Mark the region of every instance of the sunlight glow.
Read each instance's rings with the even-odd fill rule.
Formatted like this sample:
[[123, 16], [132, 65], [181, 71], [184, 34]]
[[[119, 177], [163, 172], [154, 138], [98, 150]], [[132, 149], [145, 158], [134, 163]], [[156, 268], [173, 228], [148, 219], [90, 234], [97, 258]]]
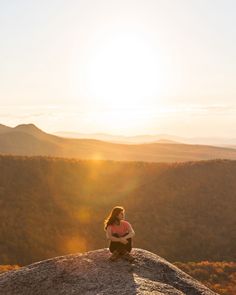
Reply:
[[79, 208], [74, 212], [71, 212], [71, 217], [79, 221], [79, 222], [84, 224], [87, 223], [91, 222], [92, 216], [92, 209], [88, 207], [83, 206]]
[[79, 233], [75, 236], [69, 236], [65, 237], [62, 244], [61, 243], [61, 248], [63, 252], [64, 253], [68, 253], [85, 252], [87, 249], [87, 243], [86, 239], [82, 236], [79, 235]]
[[109, 107], [123, 107], [132, 106], [146, 102], [147, 99], [157, 98], [160, 93], [161, 83], [162, 85], [161, 65], [158, 59], [158, 54], [152, 47], [150, 43], [138, 34], [121, 32], [115, 35], [111, 40], [103, 40], [94, 49], [94, 53], [88, 65], [87, 72], [87, 78], [89, 82], [89, 87], [90, 95], [99, 99], [100, 104]]
[[[235, 101], [236, 85], [235, 81], [236, 71], [236, 34], [235, 1], [157, 1], [153, 0], [145, 1], [55, 1], [23, 1], [0, 1], [0, 10], [2, 45], [0, 49], [0, 110], [1, 124], [14, 127], [19, 124], [33, 123], [48, 132], [73, 131], [80, 133], [109, 133], [118, 135], [157, 134], [169, 133], [174, 135], [187, 136], [235, 136], [236, 116], [236, 105]], [[192, 109], [192, 105], [199, 105], [200, 110]], [[137, 114], [136, 109], [143, 110], [143, 114]], [[102, 155], [95, 155], [93, 159], [99, 159]], [[174, 110], [165, 112], [164, 108]], [[213, 105], [224, 105], [219, 108]], [[183, 104], [186, 108], [181, 112]]]
[[140, 133], [140, 130], [144, 130], [149, 125], [153, 118], [153, 114], [149, 111], [139, 109], [131, 108], [125, 109], [119, 109], [115, 110], [111, 109], [110, 110], [94, 112], [87, 114], [87, 121], [94, 129], [99, 127], [102, 130], [106, 130], [107, 132], [119, 134], [120, 133], [127, 134], [127, 131], [131, 133]]

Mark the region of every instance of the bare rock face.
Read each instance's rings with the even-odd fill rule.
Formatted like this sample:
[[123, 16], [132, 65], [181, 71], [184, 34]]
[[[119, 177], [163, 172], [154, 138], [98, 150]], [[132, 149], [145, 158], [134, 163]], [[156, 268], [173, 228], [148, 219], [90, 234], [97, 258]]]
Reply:
[[66, 255], [34, 263], [17, 270], [10, 271], [0, 275], [0, 294], [9, 295], [52, 295], [56, 294], [103, 295], [110, 295], [117, 294], [121, 295], [148, 294], [168, 294], [207, 295], [211, 295], [216, 294], [200, 283], [162, 258], [152, 253], [142, 249], [136, 248], [132, 249], [131, 254], [136, 258], [132, 264], [120, 258], [115, 263], [108, 260], [110, 253], [108, 248], [83, 253]]

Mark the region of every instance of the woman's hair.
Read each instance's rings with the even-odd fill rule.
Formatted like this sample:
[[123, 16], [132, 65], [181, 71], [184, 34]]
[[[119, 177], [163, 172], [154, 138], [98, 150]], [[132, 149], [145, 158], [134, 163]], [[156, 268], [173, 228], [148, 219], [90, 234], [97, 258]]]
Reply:
[[115, 221], [119, 221], [118, 217], [116, 216], [118, 216], [120, 212], [124, 211], [124, 208], [121, 206], [114, 206], [109, 215], [104, 221], [104, 228], [105, 232], [108, 226], [109, 225], [113, 224]]

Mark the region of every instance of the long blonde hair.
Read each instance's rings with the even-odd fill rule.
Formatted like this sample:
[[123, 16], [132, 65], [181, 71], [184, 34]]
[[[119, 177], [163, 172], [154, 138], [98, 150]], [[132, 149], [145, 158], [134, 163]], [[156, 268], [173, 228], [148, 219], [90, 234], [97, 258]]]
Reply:
[[118, 216], [120, 212], [124, 211], [124, 207], [120, 206], [117, 206], [113, 207], [113, 208], [108, 216], [104, 221], [104, 228], [105, 232], [108, 226], [109, 225], [114, 224], [117, 220], [119, 223], [119, 220], [117, 216]]

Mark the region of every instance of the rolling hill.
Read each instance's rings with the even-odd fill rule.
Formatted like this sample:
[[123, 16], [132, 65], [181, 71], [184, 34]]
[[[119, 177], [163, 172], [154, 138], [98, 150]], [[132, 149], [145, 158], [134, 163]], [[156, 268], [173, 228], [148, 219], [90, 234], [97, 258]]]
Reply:
[[76, 139], [64, 138], [49, 134], [44, 132], [31, 123], [27, 125], [20, 125], [12, 128], [2, 125], [0, 127], [0, 154], [7, 154], [33, 156], [37, 155], [85, 159], [97, 159], [121, 161], [134, 161], [157, 162], [175, 162], [194, 161], [214, 159], [236, 159], [236, 149], [225, 148], [202, 145], [179, 144], [175, 142], [164, 142], [144, 144], [121, 144], [108, 142], [92, 139]]
[[212, 136], [206, 137], [184, 137], [171, 135], [167, 134], [147, 135], [126, 136], [122, 135], [116, 135], [101, 133], [92, 133], [88, 134], [84, 133], [69, 132], [65, 132], [61, 131], [62, 132], [54, 132], [55, 135], [67, 138], [94, 139], [115, 143], [132, 144], [156, 143], [161, 141], [173, 143], [191, 144], [206, 145], [222, 147], [231, 147], [236, 145], [236, 138], [232, 137], [210, 137]]

